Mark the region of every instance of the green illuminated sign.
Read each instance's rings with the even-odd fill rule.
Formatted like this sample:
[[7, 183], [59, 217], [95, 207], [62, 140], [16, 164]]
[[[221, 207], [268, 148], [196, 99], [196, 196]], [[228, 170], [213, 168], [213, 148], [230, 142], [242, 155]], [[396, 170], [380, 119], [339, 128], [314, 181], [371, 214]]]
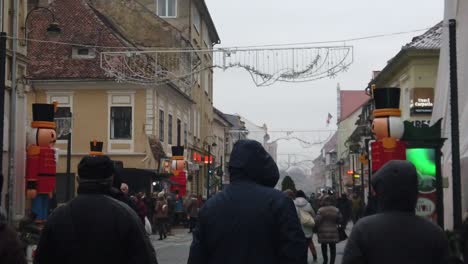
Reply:
[[419, 196], [416, 208], [416, 214], [429, 219], [435, 222], [437, 221], [436, 204], [436, 200], [437, 196], [436, 191], [436, 149], [414, 148], [416, 149], [407, 149], [406, 153], [408, 161], [412, 162], [415, 166], [417, 170], [419, 186]]

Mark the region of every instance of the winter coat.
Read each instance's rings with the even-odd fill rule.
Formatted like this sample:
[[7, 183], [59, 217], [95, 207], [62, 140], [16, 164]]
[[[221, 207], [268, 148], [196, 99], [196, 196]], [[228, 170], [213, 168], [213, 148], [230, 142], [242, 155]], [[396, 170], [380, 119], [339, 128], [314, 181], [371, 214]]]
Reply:
[[168, 217], [168, 208], [166, 200], [159, 200], [156, 202], [155, 211], [155, 216], [153, 216], [157, 219], [163, 219]]
[[145, 224], [145, 217], [147, 217], [147, 208], [142, 198], [139, 198], [136, 203], [137, 213], [143, 224], [144, 222]]
[[[307, 200], [301, 197], [299, 197], [294, 200], [295, 207], [296, 205], [297, 210], [302, 210], [308, 213], [314, 218], [316, 217], [315, 211]], [[313, 235], [313, 227], [305, 226], [302, 225], [302, 229], [304, 233], [306, 238], [311, 238]]]
[[27, 264], [26, 260], [22, 245], [16, 232], [16, 231], [5, 223], [0, 223], [0, 263], [5, 264]]
[[379, 210], [377, 214], [363, 218], [355, 225], [348, 240], [343, 259], [343, 264], [358, 264], [362, 263], [373, 264], [437, 264], [448, 263], [448, 244], [443, 230], [431, 222], [421, 217], [414, 215], [418, 192], [418, 183], [416, 170], [411, 163], [404, 161], [391, 161], [379, 170], [374, 176], [372, 184], [376, 193]]
[[123, 264], [143, 263], [148, 264], [157, 264], [156, 255], [143, 226], [136, 213], [128, 206], [110, 197], [110, 189], [92, 184], [80, 185], [77, 197], [65, 205], [57, 208], [49, 218], [42, 232], [34, 264], [100, 264], [104, 263]]
[[351, 201], [346, 197], [340, 197], [337, 201], [337, 207], [342, 215], [342, 224], [345, 225], [348, 223], [351, 217], [352, 213], [352, 208]]
[[319, 209], [317, 213], [316, 219], [316, 223], [318, 230], [318, 243], [339, 243], [339, 236], [338, 229], [337, 225], [342, 222], [342, 217], [340, 212], [338, 208], [333, 206], [329, 205], [328, 206], [324, 206]]
[[198, 217], [199, 209], [199, 202], [197, 198], [193, 197], [193, 199], [192, 197], [188, 203], [187, 208], [187, 214], [192, 218], [196, 218]]
[[209, 199], [199, 213], [198, 224], [195, 230], [189, 256], [188, 264], [257, 264], [261, 263], [276, 264], [307, 264], [307, 246], [293, 201], [281, 192], [273, 188], [279, 179], [279, 172], [277, 166], [273, 160], [258, 142], [247, 140], [240, 140], [235, 145], [231, 155], [230, 166], [230, 174], [231, 184], [226, 186], [224, 190]]

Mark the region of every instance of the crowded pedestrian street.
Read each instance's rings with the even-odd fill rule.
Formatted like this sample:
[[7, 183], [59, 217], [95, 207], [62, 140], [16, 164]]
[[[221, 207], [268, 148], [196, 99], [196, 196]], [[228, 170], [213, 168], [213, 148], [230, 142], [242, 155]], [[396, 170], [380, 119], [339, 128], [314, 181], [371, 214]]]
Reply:
[[468, 0], [393, 0], [327, 1], [293, 0], [0, 0], [0, 151], [0, 264], [457, 264], [468, 263], [468, 37]]
[[[186, 264], [188, 259], [189, 251], [192, 240], [192, 235], [188, 233], [188, 229], [177, 228], [173, 229], [174, 235], [170, 235], [166, 240], [159, 241], [157, 236], [153, 235], [151, 237], [151, 241], [157, 253], [158, 263], [161, 264]], [[336, 263], [341, 263], [343, 255], [346, 242], [342, 242], [337, 244], [337, 254]], [[308, 256], [309, 260], [308, 263], [323, 263], [323, 259], [320, 253], [316, 262], [311, 261], [313, 258], [310, 251]], [[347, 229], [348, 234], [351, 230], [351, 223]], [[317, 240], [315, 237], [314, 244], [319, 245]]]

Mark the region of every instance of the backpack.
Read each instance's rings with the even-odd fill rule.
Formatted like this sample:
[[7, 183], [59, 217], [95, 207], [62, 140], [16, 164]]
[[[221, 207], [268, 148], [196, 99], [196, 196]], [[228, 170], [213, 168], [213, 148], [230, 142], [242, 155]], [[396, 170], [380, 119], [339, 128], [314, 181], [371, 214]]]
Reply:
[[297, 211], [300, 222], [304, 227], [313, 227], [315, 226], [315, 222], [313, 217], [307, 212], [299, 208], [298, 207]]

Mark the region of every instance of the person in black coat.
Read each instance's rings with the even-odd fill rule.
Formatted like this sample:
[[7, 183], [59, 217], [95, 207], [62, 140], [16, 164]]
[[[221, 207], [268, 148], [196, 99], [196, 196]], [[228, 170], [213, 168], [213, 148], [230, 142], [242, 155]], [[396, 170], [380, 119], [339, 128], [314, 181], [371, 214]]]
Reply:
[[8, 225], [6, 220], [6, 214], [4, 210], [0, 206], [0, 263], [5, 264], [25, 264], [27, 263], [22, 245], [17, 233], [14, 228]]
[[363, 218], [356, 224], [348, 240], [343, 259], [342, 264], [359, 264], [363, 263], [372, 264], [439, 264], [448, 263], [448, 242], [442, 229], [428, 220], [415, 215], [415, 209], [418, 193], [418, 182], [416, 168], [410, 162], [393, 160], [389, 162], [376, 173], [372, 182], [378, 204], [378, 214]]
[[78, 196], [67, 204], [56, 209], [49, 218], [42, 232], [38, 246], [35, 264], [79, 264], [83, 263], [94, 264], [110, 263], [115, 264], [131, 264], [135, 263], [148, 264], [157, 264], [155, 252], [136, 213], [128, 205], [111, 198], [111, 193], [113, 177], [112, 161], [106, 156], [85, 156], [78, 165], [79, 183]]
[[351, 217], [352, 211], [352, 207], [351, 202], [348, 198], [346, 194], [343, 193], [340, 198], [337, 199], [337, 207], [342, 215], [342, 223], [339, 223], [343, 226], [346, 227]]
[[259, 142], [248, 140], [240, 140], [235, 145], [231, 154], [229, 168], [231, 183], [224, 190], [208, 200], [199, 212], [198, 223], [194, 231], [192, 244], [190, 250], [188, 264], [256, 264], [260, 263], [277, 264], [307, 264], [307, 248], [305, 236], [302, 230], [293, 201], [280, 191], [273, 189], [279, 179], [279, 173], [277, 165]]

